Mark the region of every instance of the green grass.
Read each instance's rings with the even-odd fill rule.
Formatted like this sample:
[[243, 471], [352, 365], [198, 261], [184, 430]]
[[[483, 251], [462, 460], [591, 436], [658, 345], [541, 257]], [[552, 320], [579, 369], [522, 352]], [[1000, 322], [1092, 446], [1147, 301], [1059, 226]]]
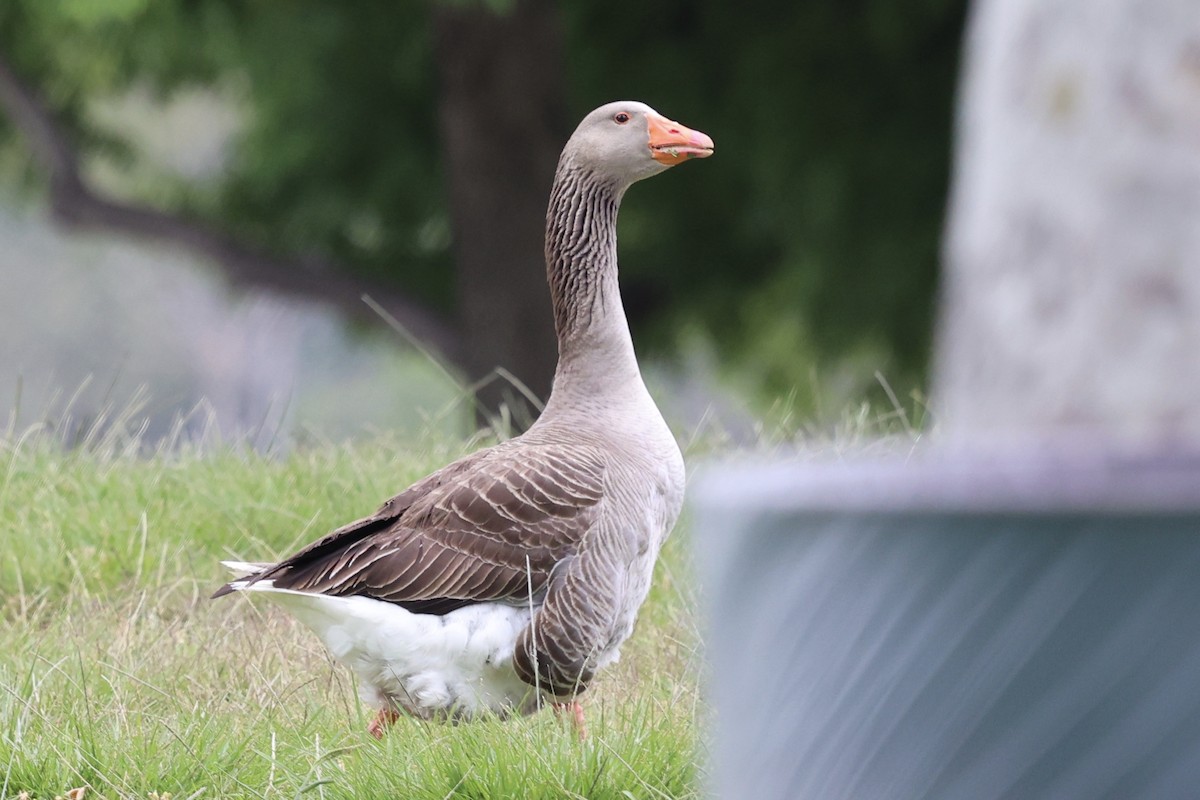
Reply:
[[134, 441], [112, 437], [69, 452], [37, 433], [0, 441], [0, 797], [53, 798], [85, 785], [87, 798], [370, 798], [670, 798], [699, 796], [703, 781], [701, 724], [705, 713], [697, 688], [701, 668], [684, 530], [666, 548], [642, 619], [619, 664], [605, 672], [584, 697], [591, 735], [581, 744], [554, 715], [457, 725], [401, 721], [381, 743], [364, 733], [370, 711], [358, 702], [350, 674], [332, 662], [313, 635], [278, 610], [237, 597], [207, 600], [224, 578], [217, 561], [224, 557], [263, 559], [283, 554], [335, 526], [374, 509], [382, 499], [477, 444], [388, 440], [348, 446], [314, 445], [275, 459], [232, 449], [145, 455]]

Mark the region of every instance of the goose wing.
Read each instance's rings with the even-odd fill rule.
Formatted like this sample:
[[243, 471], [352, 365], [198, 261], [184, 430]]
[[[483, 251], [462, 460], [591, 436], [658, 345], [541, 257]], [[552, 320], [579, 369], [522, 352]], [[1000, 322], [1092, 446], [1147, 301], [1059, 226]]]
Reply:
[[[603, 495], [604, 463], [599, 454], [587, 448], [516, 444], [483, 450], [441, 469], [385, 503], [375, 514], [340, 528], [248, 580], [271, 580], [275, 587], [339, 596], [362, 595], [401, 605], [413, 612], [441, 614], [472, 603], [486, 601], [521, 601], [543, 595], [556, 564], [575, 554], [588, 531], [593, 527]], [[228, 583], [214, 597], [236, 588]]]

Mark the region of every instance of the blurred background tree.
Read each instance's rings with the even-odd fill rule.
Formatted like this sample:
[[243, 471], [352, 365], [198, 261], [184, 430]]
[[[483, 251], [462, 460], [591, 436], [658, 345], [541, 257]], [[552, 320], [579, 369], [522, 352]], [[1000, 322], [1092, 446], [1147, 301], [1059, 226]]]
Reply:
[[[643, 351], [712, 353], [722, 373], [762, 400], [792, 394], [802, 407], [861, 396], [879, 371], [898, 387], [919, 386], [925, 365], [949, 160], [952, 103], [965, 3], [961, 0], [727, 3], [689, 0], [553, 3], [548, 0], [329, 3], [315, 0], [7, 0], [0, 8], [0, 169], [43, 193], [57, 220], [160, 239], [200, 251], [236, 285], [266, 287], [332, 303], [357, 319], [379, 321], [358, 297], [367, 292], [412, 332], [475, 380], [503, 365], [541, 396], [547, 394], [554, 347], [541, 264], [542, 217], [557, 151], [582, 113], [610, 99], [637, 98], [714, 136], [718, 157], [630, 194], [622, 216], [622, 282], [635, 338]], [[155, 168], [102, 105], [135, 91], [161, 98], [196, 87], [214, 93], [237, 109], [239, 129], [220, 174], [201, 180]], [[493, 408], [502, 398], [502, 386], [483, 398]]]

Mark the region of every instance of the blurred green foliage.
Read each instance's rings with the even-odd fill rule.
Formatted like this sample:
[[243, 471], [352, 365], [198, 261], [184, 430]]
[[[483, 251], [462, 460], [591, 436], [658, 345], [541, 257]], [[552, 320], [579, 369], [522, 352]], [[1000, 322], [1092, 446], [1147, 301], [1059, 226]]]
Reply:
[[[627, 306], [644, 348], [702, 345], [716, 352], [729, 373], [772, 395], [791, 393], [817, 375], [842, 375], [840, 393], [857, 394], [879, 369], [901, 389], [919, 383], [925, 365], [948, 172], [953, 98], [965, 0], [759, 0], [743, 5], [709, 0], [582, 0], [561, 5], [566, 41], [567, 71], [574, 117], [611, 98], [637, 98], [714, 137], [717, 157], [632, 191], [622, 217], [622, 267]], [[433, 305], [450, 311], [455, 288], [439, 150], [431, 4], [363, 0], [344, 4], [309, 0], [8, 0], [0, 5], [0, 45], [24, 77], [37, 85], [90, 151], [137, 158], [88, 114], [89, 105], [133, 87], [163, 93], [194, 85], [215, 87], [241, 104], [246, 123], [228, 169], [217, 185], [156, 192], [155, 201], [216, 220], [239, 235], [278, 251], [320, 250], [357, 270], [390, 276]], [[503, 13], [507, 3], [478, 2], [479, 13]]]

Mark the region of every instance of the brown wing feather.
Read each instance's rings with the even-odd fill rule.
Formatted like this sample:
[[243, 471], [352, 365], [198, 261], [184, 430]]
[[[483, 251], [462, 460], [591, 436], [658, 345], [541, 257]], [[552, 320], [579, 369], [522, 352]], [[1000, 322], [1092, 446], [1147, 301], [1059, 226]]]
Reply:
[[535, 594], [543, 593], [555, 564], [572, 555], [596, 518], [596, 507], [602, 497], [604, 463], [598, 454], [589, 450], [549, 445], [522, 445], [515, 442], [473, 454], [440, 470], [384, 504], [376, 514], [342, 527], [260, 574], [255, 580], [271, 579], [277, 587], [335, 595], [363, 595], [395, 603], [423, 613], [443, 613], [469, 603], [490, 600], [519, 600], [527, 596], [531, 585]]

